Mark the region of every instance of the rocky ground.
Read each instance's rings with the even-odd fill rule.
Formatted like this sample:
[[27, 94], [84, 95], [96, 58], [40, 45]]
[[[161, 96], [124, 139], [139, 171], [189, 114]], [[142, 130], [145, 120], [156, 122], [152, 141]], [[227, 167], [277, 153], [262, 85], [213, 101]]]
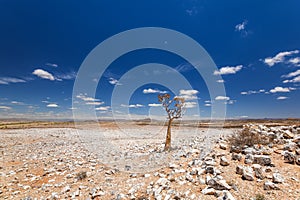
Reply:
[[[116, 161], [116, 165], [112, 165], [97, 154], [89, 149], [76, 130], [72, 128], [56, 128], [17, 130], [0, 130], [0, 179], [0, 199], [112, 199], [135, 199], [139, 200], [146, 199], [250, 199], [300, 199], [300, 128], [296, 126], [288, 126], [268, 127], [261, 125], [248, 125], [243, 128], [248, 134], [242, 136], [254, 140], [262, 140], [252, 145], [239, 144], [244, 140], [239, 140], [235, 143], [228, 137], [234, 130], [229, 130], [212, 136], [198, 133], [186, 135], [193, 130], [187, 128], [183, 131], [174, 129], [174, 148], [168, 153], [162, 152], [165, 129], [161, 129], [161, 137], [148, 139], [146, 143], [133, 139], [129, 141], [116, 137], [117, 129], [110, 133], [117, 142], [111, 144], [123, 146], [121, 151], [125, 158], [128, 154], [148, 156], [155, 155], [167, 156], [168, 161], [159, 163], [155, 168], [151, 167], [135, 172], [128, 163], [124, 166]], [[202, 150], [211, 145], [212, 149], [209, 153]], [[112, 131], [107, 126], [103, 131]], [[128, 127], [129, 132], [139, 131], [133, 130]], [[199, 133], [206, 133], [202, 129]], [[158, 128], [153, 126], [153, 130]]]

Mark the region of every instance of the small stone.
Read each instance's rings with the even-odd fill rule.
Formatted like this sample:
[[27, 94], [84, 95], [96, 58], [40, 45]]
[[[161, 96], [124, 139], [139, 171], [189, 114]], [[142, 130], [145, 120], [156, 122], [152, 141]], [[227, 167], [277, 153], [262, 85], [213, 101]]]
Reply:
[[220, 165], [224, 166], [228, 166], [230, 164], [228, 160], [227, 160], [225, 156], [222, 156], [220, 159]]
[[270, 181], [266, 181], [264, 184], [263, 188], [265, 189], [263, 190], [280, 190], [280, 189], [277, 185]]
[[146, 178], [148, 178], [152, 175], [148, 174], [145, 174], [144, 177]]
[[262, 166], [258, 164], [253, 164], [252, 167], [254, 169], [255, 177], [262, 180], [263, 178], [264, 180], [263, 169], [262, 171]]
[[216, 192], [215, 189], [207, 187], [201, 191], [202, 194], [207, 195], [215, 195]]
[[243, 173], [243, 171], [244, 167], [240, 165], [239, 164], [236, 168], [236, 174], [242, 175]]
[[155, 184], [160, 186], [164, 186], [169, 183], [168, 179], [164, 178], [161, 178], [157, 180]]
[[294, 164], [296, 160], [295, 155], [293, 153], [289, 152], [284, 152], [284, 161], [288, 163]]
[[220, 143], [219, 147], [221, 148], [219, 149], [226, 150], [227, 149], [227, 145], [223, 143]]
[[216, 179], [217, 178], [213, 178], [209, 180], [207, 184], [211, 187], [217, 190], [230, 190], [231, 188], [226, 182], [224, 179], [220, 180]]
[[240, 154], [232, 153], [232, 160], [236, 160], [241, 161], [242, 159], [242, 155]]
[[245, 157], [244, 163], [247, 164], [252, 164], [254, 160], [254, 156], [251, 154], [247, 154]]
[[218, 197], [218, 200], [235, 200], [235, 199], [231, 193], [229, 191], [225, 190], [223, 192], [223, 196]]
[[283, 183], [284, 181], [283, 177], [278, 173], [274, 173], [272, 177], [274, 183]]
[[263, 166], [267, 166], [271, 165], [271, 160], [270, 156], [264, 155], [255, 155], [254, 158], [253, 163], [255, 164], [259, 164]]
[[253, 172], [252, 168], [248, 167], [245, 167], [243, 170], [242, 178], [249, 181], [253, 181], [254, 179]]
[[283, 137], [286, 139], [293, 139], [294, 138], [294, 134], [289, 130], [285, 130], [283, 133]]
[[71, 189], [69, 185], [65, 186], [62, 190], [61, 193], [65, 193], [70, 191], [70, 189]]
[[299, 155], [297, 156], [296, 157], [296, 161], [295, 161], [297, 165], [300, 165], [300, 155]]
[[216, 169], [212, 166], [208, 166], [205, 168], [206, 172], [206, 173], [213, 174], [214, 174], [215, 170]]
[[175, 168], [179, 168], [179, 165], [172, 163], [170, 165], [169, 163], [169, 168], [174, 169]]

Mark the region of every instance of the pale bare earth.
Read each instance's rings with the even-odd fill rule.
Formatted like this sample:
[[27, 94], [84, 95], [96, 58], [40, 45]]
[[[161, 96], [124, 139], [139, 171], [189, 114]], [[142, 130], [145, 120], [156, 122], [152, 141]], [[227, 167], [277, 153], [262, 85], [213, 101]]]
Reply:
[[[232, 154], [225, 138], [235, 130], [227, 129], [223, 131], [219, 129], [208, 130], [188, 127], [174, 127], [173, 132], [173, 149], [167, 153], [162, 151], [166, 127], [152, 126], [124, 126], [120, 129], [115, 127], [103, 126], [98, 129], [81, 127], [78, 132], [75, 128], [42, 128], [7, 130], [0, 130], [0, 179], [0, 199], [110, 199], [219, 199], [255, 199], [257, 194], [261, 194], [267, 199], [300, 199], [300, 165], [285, 162], [283, 154], [285, 149], [284, 144], [268, 148], [272, 165], [266, 166], [262, 165], [263, 177], [258, 179], [255, 174], [253, 180], [244, 180], [236, 171], [237, 165], [253, 167], [253, 163], [245, 164], [245, 155], [241, 153], [242, 160], [232, 160]], [[294, 132], [293, 138], [285, 139], [291, 143], [299, 144], [295, 139], [300, 136], [300, 132]], [[274, 183], [273, 175], [278, 172], [283, 180], [279, 183]], [[269, 181], [275, 185], [273, 189], [264, 189], [264, 184]], [[220, 165], [220, 158], [226, 158], [228, 163]], [[296, 155], [298, 146], [289, 150]]]

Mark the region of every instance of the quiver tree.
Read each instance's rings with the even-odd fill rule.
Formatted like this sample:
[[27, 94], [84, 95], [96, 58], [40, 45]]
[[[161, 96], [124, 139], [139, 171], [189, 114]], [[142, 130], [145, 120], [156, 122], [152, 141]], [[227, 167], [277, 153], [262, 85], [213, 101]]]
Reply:
[[184, 98], [179, 97], [175, 97], [172, 99], [170, 99], [170, 94], [165, 94], [163, 95], [158, 95], [158, 99], [161, 104], [162, 102], [162, 105], [167, 113], [168, 123], [168, 125], [166, 139], [164, 150], [167, 151], [169, 151], [171, 146], [171, 129], [172, 123], [174, 119], [181, 118], [183, 114]]

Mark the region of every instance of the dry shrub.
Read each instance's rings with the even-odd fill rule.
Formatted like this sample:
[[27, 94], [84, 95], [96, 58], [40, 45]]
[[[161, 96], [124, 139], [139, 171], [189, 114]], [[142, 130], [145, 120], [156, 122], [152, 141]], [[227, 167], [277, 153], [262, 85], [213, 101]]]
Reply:
[[265, 196], [262, 194], [256, 194], [255, 199], [256, 200], [266, 200]]
[[87, 178], [87, 172], [86, 171], [82, 171], [77, 173], [75, 178], [78, 180], [82, 180], [86, 178]]
[[231, 146], [240, 147], [248, 146], [250, 147], [257, 144], [263, 145], [271, 143], [270, 142], [270, 138], [265, 135], [260, 134], [262, 133], [253, 132], [248, 128], [247, 127], [243, 129], [235, 132], [234, 134], [229, 137], [229, 141]]

